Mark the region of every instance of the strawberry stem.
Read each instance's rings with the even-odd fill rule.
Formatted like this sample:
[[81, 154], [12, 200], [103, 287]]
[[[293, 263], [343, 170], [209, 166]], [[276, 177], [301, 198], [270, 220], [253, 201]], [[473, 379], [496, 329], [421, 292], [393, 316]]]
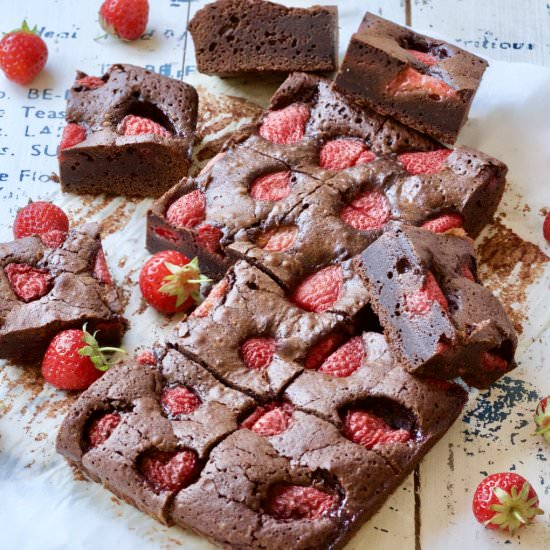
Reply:
[[96, 369], [102, 371], [106, 371], [112, 366], [113, 362], [107, 359], [104, 354], [105, 352], [114, 353], [119, 352], [125, 354], [125, 350], [121, 348], [111, 347], [100, 347], [97, 341], [96, 336], [99, 331], [95, 331], [93, 335], [88, 332], [86, 328], [87, 327], [87, 323], [82, 327], [83, 335], [83, 341], [86, 345], [78, 350], [79, 355], [89, 357]]

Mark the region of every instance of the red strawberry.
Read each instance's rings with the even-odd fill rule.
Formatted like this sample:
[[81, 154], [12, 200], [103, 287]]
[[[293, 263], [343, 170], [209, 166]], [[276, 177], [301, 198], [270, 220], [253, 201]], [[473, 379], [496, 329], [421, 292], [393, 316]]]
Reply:
[[435, 65], [439, 63], [440, 61], [438, 58], [426, 52], [422, 52], [417, 50], [409, 49], [406, 51], [410, 54], [423, 64], [430, 67]]
[[60, 151], [74, 146], [80, 143], [86, 139], [86, 129], [79, 125], [75, 123], [70, 123], [65, 126], [59, 146]]
[[166, 250], [155, 254], [149, 258], [142, 268], [139, 279], [140, 289], [145, 300], [153, 307], [163, 313], [172, 313], [186, 311], [195, 303], [200, 303], [200, 284], [211, 281], [200, 273], [197, 257], [190, 261], [185, 255], [173, 250]]
[[39, 299], [50, 291], [53, 283], [52, 278], [48, 271], [35, 268], [27, 264], [10, 263], [3, 269], [13, 291], [20, 300], [27, 303]]
[[172, 203], [167, 210], [166, 214], [166, 218], [169, 223], [179, 228], [190, 228], [194, 227], [204, 220], [205, 216], [206, 201], [203, 193], [199, 190], [195, 190], [185, 195], [184, 195]]
[[118, 127], [118, 132], [126, 136], [148, 135], [150, 134], [168, 138], [173, 135], [165, 128], [158, 123], [150, 119], [134, 115], [128, 115], [123, 118]]
[[261, 234], [256, 240], [259, 247], [266, 251], [281, 252], [288, 250], [294, 243], [298, 230], [295, 225], [287, 225], [270, 229]]
[[489, 352], [483, 352], [481, 360], [482, 364], [482, 368], [487, 371], [494, 371], [505, 372], [508, 370], [509, 364], [506, 360], [497, 354]]
[[220, 253], [220, 247], [221, 249], [220, 241], [223, 236], [223, 233], [221, 229], [210, 224], [204, 224], [198, 228], [196, 238], [196, 243], [212, 254], [216, 254]]
[[157, 364], [157, 360], [154, 354], [151, 350], [145, 350], [138, 353], [135, 358], [137, 362], [141, 365], [145, 366], [149, 365], [153, 366]]
[[369, 191], [358, 196], [348, 205], [341, 210], [340, 217], [342, 221], [358, 230], [368, 230], [381, 228], [388, 220], [391, 212], [389, 203], [384, 195], [377, 191]]
[[42, 363], [42, 373], [45, 380], [59, 389], [72, 390], [81, 390], [86, 388], [101, 376], [110, 366], [103, 352], [124, 351], [117, 348], [106, 347], [100, 348], [94, 334], [87, 333], [85, 325], [82, 330], [71, 329], [60, 332], [54, 337], [46, 351]]
[[0, 68], [8, 79], [18, 84], [25, 85], [29, 83], [41, 72], [45, 65], [48, 57], [48, 50], [46, 44], [37, 33], [37, 28], [30, 29], [26, 21], [23, 21], [21, 28], [5, 34], [0, 43]]
[[76, 80], [73, 87], [79, 87], [87, 89], [97, 89], [103, 86], [105, 82], [102, 78], [94, 76], [86, 76]]
[[274, 338], [264, 337], [258, 337], [254, 338], [250, 338], [243, 343], [241, 347], [241, 354], [246, 367], [253, 370], [262, 370], [268, 367], [272, 360], [276, 347], [276, 342]]
[[292, 420], [293, 408], [289, 403], [277, 404], [272, 403], [258, 408], [241, 424], [241, 428], [246, 428], [262, 436], [267, 437], [277, 435], [285, 431], [289, 426]]
[[253, 199], [263, 201], [278, 201], [284, 199], [290, 192], [290, 185], [291, 171], [280, 171], [278, 172], [269, 173], [254, 180], [250, 186], [249, 193]]
[[173, 452], [169, 452], [157, 450], [153, 450], [145, 454], [141, 459], [138, 467], [141, 473], [157, 493], [164, 491], [177, 491], [188, 485], [194, 477], [198, 468], [198, 461], [195, 452], [188, 450]]
[[178, 385], [177, 386], [167, 387], [164, 389], [161, 397], [161, 403], [166, 413], [172, 418], [177, 416], [190, 414], [200, 406], [201, 402], [197, 395], [184, 386]]
[[534, 420], [537, 426], [536, 434], [543, 436], [547, 443], [550, 443], [550, 397], [546, 397], [540, 401], [535, 411]]
[[138, 39], [145, 31], [148, 19], [149, 11], [149, 5], [148, 0], [105, 0], [101, 6], [99, 12], [99, 19], [101, 27], [108, 33], [122, 40], [130, 41]]
[[268, 513], [279, 519], [290, 520], [298, 520], [302, 519], [315, 520], [330, 513], [335, 508], [337, 501], [337, 497], [324, 492], [312, 487], [293, 485], [278, 485], [273, 488], [266, 508]]
[[367, 149], [364, 143], [357, 139], [336, 139], [326, 143], [321, 150], [320, 155], [320, 166], [328, 169], [339, 170], [351, 167], [361, 163], [367, 163], [375, 159], [375, 155]]
[[305, 127], [310, 115], [309, 109], [305, 104], [299, 103], [295, 103], [279, 110], [269, 112], [265, 117], [262, 124], [259, 129], [259, 134], [265, 139], [278, 144], [289, 144], [297, 142], [301, 140], [305, 133]]
[[93, 275], [99, 282], [110, 285], [113, 283], [105, 258], [103, 248], [99, 248], [98, 252], [97, 252], [93, 270]]
[[330, 333], [310, 348], [305, 359], [304, 364], [305, 368], [315, 370], [343, 343], [345, 338], [343, 334], [339, 333]]
[[294, 291], [290, 300], [303, 309], [307, 311], [319, 313], [328, 310], [339, 298], [343, 284], [343, 274], [341, 266], [337, 265], [331, 265], [311, 275], [301, 282]]
[[436, 233], [443, 233], [452, 229], [458, 228], [462, 228], [463, 224], [463, 219], [461, 215], [457, 213], [449, 213], [441, 215], [436, 218], [427, 221], [422, 224], [423, 228], [430, 230]]
[[398, 156], [398, 159], [408, 173], [412, 175], [427, 174], [431, 174], [439, 172], [442, 168], [447, 158], [452, 152], [450, 149], [440, 149], [434, 151], [406, 153]]
[[335, 351], [323, 362], [317, 371], [322, 373], [337, 377], [347, 377], [357, 370], [361, 365], [365, 357], [365, 351], [361, 337], [358, 336], [351, 339]]
[[435, 302], [439, 303], [442, 309], [446, 311], [448, 310], [448, 303], [446, 298], [432, 273], [429, 270], [425, 275], [424, 283], [421, 289], [414, 294], [405, 296], [405, 308], [410, 314], [417, 315], [424, 315], [431, 311], [432, 307]]
[[547, 212], [543, 225], [543, 235], [546, 240], [550, 243], [550, 211], [548, 214]]
[[96, 447], [102, 444], [107, 440], [118, 425], [119, 425], [121, 418], [120, 414], [115, 412], [116, 413], [108, 413], [94, 419], [91, 423], [88, 430], [88, 440], [91, 447]]
[[39, 235], [44, 244], [51, 248], [55, 248], [61, 245], [65, 240], [69, 227], [69, 221], [66, 215], [62, 209], [52, 203], [41, 201], [31, 202], [19, 210], [14, 221], [13, 230], [16, 239], [35, 235]]
[[175, 243], [179, 242], [179, 236], [175, 231], [168, 229], [164, 227], [154, 227], [153, 232], [163, 239], [171, 241]]
[[539, 502], [538, 496], [526, 479], [515, 473], [507, 472], [488, 475], [478, 486], [474, 494], [472, 508], [476, 519], [486, 527], [492, 529], [499, 529], [514, 535], [516, 530], [532, 522], [536, 515], [544, 514], [542, 510], [538, 508]]
[[224, 297], [229, 287], [228, 283], [226, 279], [222, 279], [221, 281], [214, 286], [204, 301], [194, 310], [190, 316], [190, 318], [202, 318], [207, 316], [211, 311], [219, 300]]
[[377, 445], [381, 445], [398, 442], [404, 443], [410, 440], [411, 435], [406, 429], [393, 429], [381, 418], [369, 412], [360, 410], [350, 410], [346, 414], [342, 431], [345, 437], [358, 444], [363, 446], [368, 449], [371, 449]]
[[422, 73], [410, 67], [406, 67], [400, 71], [392, 81], [387, 85], [386, 89], [388, 93], [393, 95], [416, 94], [428, 95], [432, 99], [437, 101], [443, 98], [449, 98], [457, 96], [457, 91], [440, 79]]
[[473, 282], [476, 282], [476, 279], [469, 266], [465, 263], [461, 265], [460, 270], [462, 277], [468, 279]]

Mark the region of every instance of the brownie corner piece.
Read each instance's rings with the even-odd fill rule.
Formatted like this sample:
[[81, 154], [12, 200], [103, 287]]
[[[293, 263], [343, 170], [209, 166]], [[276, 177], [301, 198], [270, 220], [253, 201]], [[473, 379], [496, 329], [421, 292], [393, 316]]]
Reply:
[[158, 197], [189, 172], [197, 119], [198, 99], [196, 90], [189, 84], [129, 64], [115, 64], [101, 77], [90, 76], [79, 71], [68, 95], [66, 117], [67, 125], [58, 155], [60, 180], [64, 192], [98, 194], [102, 193], [144, 197]]
[[28, 237], [0, 245], [0, 356], [18, 363], [25, 363], [40, 360], [52, 338], [62, 330], [80, 328], [86, 323], [89, 331], [99, 331], [98, 338], [102, 344], [118, 345], [127, 326], [118, 294], [108, 271], [101, 244], [98, 223], [89, 223], [70, 230], [64, 243], [56, 249], [46, 248], [38, 237]]
[[207, 4], [194, 15], [188, 27], [193, 39], [198, 70], [202, 73], [223, 76], [231, 76], [247, 73], [274, 73], [298, 71], [319, 72], [333, 72], [337, 66], [338, 38], [338, 11], [336, 6], [313, 6], [309, 8], [293, 8], [263, 0], [222, 0]]
[[454, 143], [467, 118], [470, 106], [484, 72], [488, 65], [487, 61], [456, 46], [415, 32], [371, 13], [367, 12], [357, 32], [353, 35], [335, 82], [336, 88], [366, 100], [371, 107], [382, 114], [391, 116], [403, 123], [446, 143]]

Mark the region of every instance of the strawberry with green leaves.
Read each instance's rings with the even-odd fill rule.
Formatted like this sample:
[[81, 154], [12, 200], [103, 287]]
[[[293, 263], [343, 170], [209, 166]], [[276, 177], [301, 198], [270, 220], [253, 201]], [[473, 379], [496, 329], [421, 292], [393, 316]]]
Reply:
[[138, 39], [145, 31], [148, 20], [149, 10], [149, 4], [148, 0], [105, 0], [102, 4], [99, 11], [99, 20], [101, 25], [105, 32], [115, 37], [125, 41], [132, 41]]
[[547, 396], [539, 402], [535, 412], [534, 419], [537, 427], [536, 434], [538, 435], [542, 435], [547, 443], [550, 443], [550, 396]]

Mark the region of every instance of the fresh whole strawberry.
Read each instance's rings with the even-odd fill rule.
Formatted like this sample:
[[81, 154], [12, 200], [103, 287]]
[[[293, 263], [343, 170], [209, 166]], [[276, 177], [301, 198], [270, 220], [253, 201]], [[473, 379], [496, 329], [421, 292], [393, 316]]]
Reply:
[[327, 310], [339, 299], [343, 284], [343, 274], [341, 266], [337, 265], [331, 265], [309, 276], [297, 286], [291, 296], [291, 301], [307, 311], [319, 313]]
[[315, 520], [330, 513], [335, 507], [337, 503], [337, 497], [329, 494], [312, 487], [293, 485], [279, 485], [272, 488], [267, 507], [268, 513], [279, 519], [290, 520], [298, 520], [302, 519]]
[[351, 339], [331, 354], [318, 368], [318, 372], [336, 377], [347, 377], [357, 370], [361, 365], [365, 357], [365, 351], [362, 338], [358, 336]]
[[340, 219], [345, 223], [353, 227], [358, 230], [366, 230], [379, 229], [389, 220], [391, 212], [389, 203], [384, 195], [377, 191], [368, 191], [355, 198], [350, 204], [343, 208], [340, 214]]
[[390, 443], [404, 443], [410, 440], [411, 435], [406, 429], [394, 429], [390, 426], [381, 418], [369, 412], [361, 410], [350, 410], [346, 414], [342, 431], [345, 437], [358, 444], [363, 446], [368, 449], [371, 449], [377, 445], [384, 445]]
[[264, 250], [274, 252], [283, 252], [291, 248], [295, 240], [298, 230], [295, 225], [284, 225], [286, 226], [275, 227], [268, 230], [259, 235], [256, 240], [257, 245]]
[[148, 20], [149, 10], [149, 5], [148, 0], [105, 0], [101, 6], [99, 12], [99, 20], [102, 28], [109, 34], [124, 41], [132, 41], [140, 38], [145, 31]]
[[70, 123], [65, 126], [61, 139], [59, 146], [59, 151], [72, 147], [80, 143], [86, 139], [86, 129], [83, 127], [75, 123]]
[[169, 223], [179, 228], [193, 228], [204, 220], [205, 216], [206, 203], [204, 195], [200, 190], [195, 190], [182, 196], [172, 203], [167, 210], [166, 214], [166, 218]]
[[55, 248], [61, 245], [65, 241], [67, 233], [69, 229], [69, 221], [64, 211], [57, 206], [51, 203], [43, 201], [31, 202], [19, 210], [15, 218], [13, 227], [14, 237], [17, 239], [29, 236], [39, 236], [45, 245], [51, 248]]
[[516, 530], [532, 522], [535, 517], [544, 513], [538, 506], [539, 500], [536, 493], [526, 479], [515, 473], [507, 472], [488, 475], [478, 486], [474, 494], [472, 506], [476, 519], [486, 527], [492, 529], [499, 529], [513, 535]]
[[405, 153], [398, 156], [399, 161], [407, 172], [412, 175], [427, 174], [431, 174], [439, 172], [442, 168], [447, 158], [453, 151], [449, 149], [440, 149], [435, 151], [421, 152]]
[[321, 167], [334, 170], [340, 170], [354, 166], [359, 164], [368, 163], [376, 158], [374, 154], [368, 150], [366, 146], [362, 141], [355, 139], [335, 139], [327, 142], [321, 150], [319, 163]]
[[433, 274], [429, 270], [425, 275], [425, 279], [422, 288], [418, 290], [415, 294], [407, 295], [405, 298], [405, 308], [411, 315], [424, 315], [430, 312], [435, 302], [437, 302], [444, 311], [448, 311], [448, 302]]
[[220, 242], [223, 236], [223, 233], [221, 229], [211, 224], [203, 224], [197, 229], [196, 242], [197, 244], [205, 249], [212, 254], [219, 254], [221, 246]]
[[26, 303], [36, 300], [47, 294], [52, 289], [53, 280], [49, 272], [45, 270], [35, 268], [27, 264], [10, 263], [4, 269], [8, 281], [13, 291], [20, 300]]
[[108, 352], [124, 352], [120, 349], [109, 347], [100, 347], [96, 339], [96, 333], [90, 334], [84, 325], [83, 330], [71, 329], [60, 332], [54, 337], [46, 351], [42, 363], [42, 373], [45, 380], [59, 389], [70, 390], [82, 390], [86, 388], [101, 376], [111, 365], [104, 354]]
[[550, 243], [550, 212], [546, 214], [545, 219], [543, 223], [543, 235], [546, 240], [546, 241]]
[[30, 29], [26, 21], [23, 21], [21, 28], [5, 34], [0, 43], [0, 68], [8, 79], [18, 84], [24, 85], [28, 84], [41, 72], [45, 65], [48, 57], [48, 50], [46, 44], [37, 33], [37, 28]]
[[150, 119], [134, 115], [128, 115], [123, 118], [118, 127], [118, 132], [125, 136], [150, 135], [155, 135], [168, 138], [173, 135], [168, 130], [158, 123]]
[[272, 360], [276, 347], [276, 342], [274, 338], [266, 337], [257, 337], [248, 339], [241, 345], [241, 356], [246, 367], [253, 370], [262, 370], [268, 367]]
[[297, 142], [301, 140], [305, 133], [305, 127], [310, 115], [309, 107], [302, 103], [295, 103], [279, 110], [269, 112], [265, 117], [262, 124], [259, 129], [259, 134], [265, 139], [278, 144], [289, 144]]
[[440, 60], [436, 57], [426, 52], [422, 52], [417, 50], [409, 49], [406, 51], [418, 60], [418, 61], [427, 66], [433, 66], [439, 63]]
[[141, 291], [144, 298], [149, 304], [160, 312], [169, 314], [188, 310], [193, 304], [200, 302], [200, 285], [211, 281], [200, 273], [197, 257], [190, 261], [187, 257], [177, 251], [167, 250], [155, 254], [145, 262], [140, 273], [139, 282]]
[[443, 233], [452, 229], [462, 228], [463, 224], [463, 219], [461, 215], [457, 213], [447, 213], [449, 214], [444, 214], [423, 223], [422, 228], [430, 230], [436, 233]]
[[94, 277], [101, 283], [111, 285], [113, 281], [111, 276], [106, 262], [104, 253], [103, 248], [99, 248], [98, 252], [97, 252], [94, 264], [93, 273]]
[[190, 414], [200, 406], [201, 402], [197, 395], [185, 386], [177, 385], [176, 386], [166, 387], [163, 391], [161, 397], [161, 403], [166, 413], [172, 418], [182, 415]]
[[256, 200], [263, 201], [279, 201], [286, 197], [290, 192], [290, 185], [291, 171], [280, 171], [278, 172], [269, 173], [255, 179], [250, 186], [249, 192], [251, 197]]
[[115, 412], [116, 413], [108, 413], [96, 418], [92, 420], [88, 429], [88, 440], [91, 447], [96, 447], [104, 443], [110, 436], [116, 427], [119, 425], [121, 418], [120, 414]]
[[189, 317], [198, 318], [202, 318], [207, 316], [212, 310], [219, 300], [223, 298], [227, 292], [229, 286], [226, 279], [222, 279], [221, 281], [214, 286], [208, 295], [205, 299], [192, 313]]
[[451, 98], [457, 95], [457, 91], [440, 79], [422, 73], [410, 67], [406, 67], [396, 75], [396, 77], [388, 84], [386, 89], [388, 93], [394, 95], [417, 94], [427, 95], [432, 99], [437, 101], [443, 98]]
[[538, 405], [535, 412], [534, 419], [537, 429], [535, 433], [543, 436], [547, 443], [550, 443], [550, 396], [541, 400]]
[[195, 475], [198, 467], [198, 462], [196, 454], [190, 450], [186, 450], [174, 452], [169, 452], [157, 450], [153, 450], [145, 454], [139, 462], [139, 469], [142, 474], [157, 493], [165, 491], [178, 491], [190, 483]]
[[291, 424], [293, 412], [293, 407], [288, 403], [277, 404], [273, 403], [258, 408], [241, 424], [241, 428], [248, 429], [262, 436], [267, 437], [277, 435], [285, 431]]

